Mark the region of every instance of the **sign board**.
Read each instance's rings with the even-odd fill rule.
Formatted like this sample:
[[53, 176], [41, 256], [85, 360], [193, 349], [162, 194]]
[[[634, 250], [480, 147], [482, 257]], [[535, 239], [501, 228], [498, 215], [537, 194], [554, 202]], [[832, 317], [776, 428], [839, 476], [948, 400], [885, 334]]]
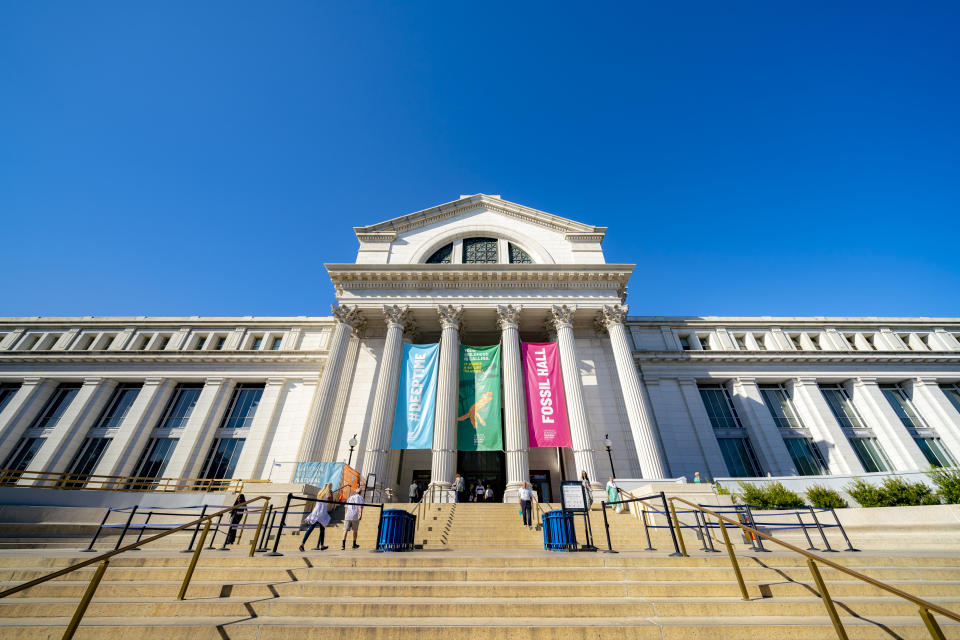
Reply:
[[561, 498], [563, 511], [581, 511], [585, 512], [587, 509], [587, 504], [584, 487], [579, 481], [564, 481], [562, 484]]

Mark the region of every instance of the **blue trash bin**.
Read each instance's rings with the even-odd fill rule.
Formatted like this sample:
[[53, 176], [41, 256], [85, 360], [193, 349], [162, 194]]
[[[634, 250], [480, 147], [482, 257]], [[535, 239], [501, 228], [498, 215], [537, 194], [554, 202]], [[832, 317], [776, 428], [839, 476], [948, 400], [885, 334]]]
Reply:
[[402, 509], [389, 509], [383, 511], [380, 524], [380, 529], [376, 549], [380, 551], [403, 551], [413, 549], [416, 517], [412, 514]]
[[559, 510], [554, 510], [543, 514], [542, 525], [544, 536], [544, 550], [576, 550], [577, 544], [572, 514]]

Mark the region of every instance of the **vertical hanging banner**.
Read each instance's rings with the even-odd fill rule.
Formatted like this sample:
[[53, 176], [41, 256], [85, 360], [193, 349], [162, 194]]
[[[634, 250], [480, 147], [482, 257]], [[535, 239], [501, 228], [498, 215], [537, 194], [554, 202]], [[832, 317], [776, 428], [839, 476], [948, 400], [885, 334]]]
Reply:
[[529, 443], [529, 447], [568, 447], [572, 446], [558, 353], [557, 343], [521, 343], [521, 353], [524, 366], [526, 391]]
[[483, 451], [502, 450], [500, 366], [500, 346], [480, 347], [461, 346], [458, 403], [457, 430], [457, 449], [464, 451]]
[[403, 355], [391, 443], [392, 449], [431, 449], [433, 445], [433, 435], [437, 382], [437, 364], [440, 344], [420, 345], [404, 344]]

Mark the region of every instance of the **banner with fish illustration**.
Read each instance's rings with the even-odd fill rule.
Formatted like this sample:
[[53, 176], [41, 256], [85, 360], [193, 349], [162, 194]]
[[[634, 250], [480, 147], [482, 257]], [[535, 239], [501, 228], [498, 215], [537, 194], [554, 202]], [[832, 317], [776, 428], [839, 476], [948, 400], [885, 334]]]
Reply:
[[530, 447], [572, 447], [568, 418], [557, 347], [556, 343], [525, 343], [521, 344], [521, 355], [523, 363], [526, 392], [529, 442]]
[[439, 344], [417, 345], [404, 343], [401, 371], [391, 443], [392, 449], [433, 449], [434, 418], [436, 401]]
[[501, 423], [500, 346], [480, 347], [460, 346], [459, 386], [457, 420], [457, 449], [464, 451], [490, 451], [503, 449], [503, 443]]

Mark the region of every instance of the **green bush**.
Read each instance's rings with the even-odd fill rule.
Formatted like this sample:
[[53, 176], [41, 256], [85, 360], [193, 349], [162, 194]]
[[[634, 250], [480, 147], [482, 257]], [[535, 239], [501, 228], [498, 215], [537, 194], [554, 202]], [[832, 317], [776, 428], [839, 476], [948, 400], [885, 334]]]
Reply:
[[930, 505], [939, 503], [939, 499], [932, 489], [924, 483], [912, 483], [894, 475], [886, 478], [880, 486], [872, 485], [859, 478], [855, 479], [845, 490], [863, 507], [903, 506]]
[[736, 497], [746, 504], [765, 509], [773, 509], [794, 508], [804, 506], [803, 501], [799, 495], [787, 489], [779, 482], [767, 483], [758, 485], [740, 483], [741, 493]]
[[846, 502], [838, 492], [832, 489], [819, 485], [811, 485], [806, 492], [807, 499], [812, 506], [819, 508], [831, 508], [835, 509], [844, 508], [848, 506]]
[[956, 468], [934, 468], [928, 474], [938, 487], [940, 496], [947, 504], [956, 504], [960, 503], [960, 469]]
[[717, 495], [732, 495], [730, 490], [724, 487], [719, 483], [715, 483], [714, 487]]

